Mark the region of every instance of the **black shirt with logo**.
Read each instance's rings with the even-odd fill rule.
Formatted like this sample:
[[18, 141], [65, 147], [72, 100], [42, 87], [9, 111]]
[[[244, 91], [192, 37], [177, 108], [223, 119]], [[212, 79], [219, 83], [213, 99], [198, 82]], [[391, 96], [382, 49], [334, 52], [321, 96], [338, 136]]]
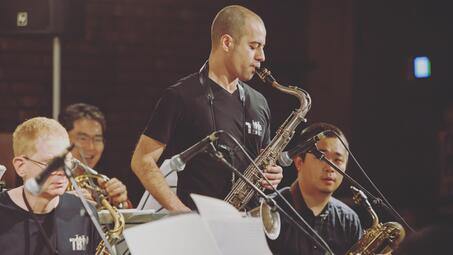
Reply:
[[[237, 89], [234, 93], [230, 93], [207, 77], [200, 79], [201, 73], [196, 73], [181, 79], [178, 83], [167, 88], [157, 103], [143, 134], [167, 145], [160, 159], [162, 160], [170, 158], [188, 148], [216, 130], [224, 130], [234, 136], [254, 159], [259, 153], [270, 141], [270, 110], [264, 97], [258, 92], [243, 82], [238, 83], [242, 89]], [[178, 173], [178, 181], [177, 194], [184, 204], [193, 209], [194, 205], [189, 196], [191, 192], [223, 199], [231, 189], [232, 181], [232, 173], [205, 153], [201, 153], [188, 162], [184, 170]], [[217, 148], [222, 151], [224, 155], [238, 170], [243, 171], [250, 163], [234, 143], [223, 134], [216, 144]]]
[[[291, 186], [291, 189], [287, 187], [281, 190], [282, 194], [305, 220], [324, 240], [329, 246], [335, 254], [345, 254], [361, 237], [362, 233], [362, 229], [358, 215], [352, 209], [342, 202], [332, 197], [326, 206], [319, 215], [315, 216], [311, 210], [309, 209], [300, 193], [300, 189], [297, 182]], [[292, 222], [283, 215], [281, 215], [281, 229], [279, 237], [274, 241], [268, 240], [269, 246], [274, 254], [297, 255], [307, 254], [320, 255], [326, 254], [325, 250], [317, 245]], [[296, 219], [290, 211], [288, 207], [280, 198], [276, 198], [277, 203], [287, 212]], [[300, 225], [304, 226], [301, 222]]]
[[[58, 206], [48, 214], [35, 214], [39, 223], [41, 224], [48, 237], [53, 248], [57, 248], [59, 254], [95, 254], [96, 247], [100, 241], [100, 238], [88, 215], [84, 212], [80, 199], [71, 194], [65, 194], [60, 197]], [[38, 226], [31, 216], [29, 212], [21, 208], [13, 202], [7, 192], [0, 193], [0, 253], [11, 255], [46, 255], [50, 254], [44, 238], [39, 230]]]

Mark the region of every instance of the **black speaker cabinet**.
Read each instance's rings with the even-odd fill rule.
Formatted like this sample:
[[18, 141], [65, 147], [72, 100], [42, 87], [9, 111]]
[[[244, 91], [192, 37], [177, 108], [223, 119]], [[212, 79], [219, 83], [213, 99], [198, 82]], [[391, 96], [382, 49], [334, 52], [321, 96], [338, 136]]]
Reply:
[[54, 35], [79, 36], [83, 34], [85, 11], [85, 0], [0, 0], [0, 35]]

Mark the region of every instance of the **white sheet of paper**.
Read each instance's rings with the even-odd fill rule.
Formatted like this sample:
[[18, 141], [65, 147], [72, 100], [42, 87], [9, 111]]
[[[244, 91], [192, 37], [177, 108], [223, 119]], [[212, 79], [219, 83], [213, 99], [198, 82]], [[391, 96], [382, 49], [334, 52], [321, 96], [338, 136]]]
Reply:
[[198, 214], [185, 214], [167, 218], [130, 228], [124, 231], [124, 236], [129, 247], [131, 254], [136, 255], [147, 255], [151, 254], [170, 255], [191, 255], [220, 255], [221, 253], [211, 232], [207, 229], [201, 218]]
[[235, 207], [228, 203], [222, 200], [206, 196], [195, 194], [190, 194], [202, 218], [206, 220], [210, 219], [227, 218], [242, 218], [241, 214]]
[[246, 217], [248, 218], [234, 219], [231, 218], [227, 219], [211, 219], [207, 221], [210, 229], [217, 242], [217, 244], [223, 254], [246, 255], [253, 254], [268, 255], [272, 255], [267, 243], [263, 230], [261, 218], [256, 218]]
[[272, 254], [268, 247], [263, 228], [261, 218], [242, 217], [240, 212], [234, 207], [225, 201], [210, 197], [193, 194], [190, 195], [194, 201], [203, 220], [214, 236], [218, 246], [223, 254], [232, 255], [241, 255], [258, 254], [263, 255]]

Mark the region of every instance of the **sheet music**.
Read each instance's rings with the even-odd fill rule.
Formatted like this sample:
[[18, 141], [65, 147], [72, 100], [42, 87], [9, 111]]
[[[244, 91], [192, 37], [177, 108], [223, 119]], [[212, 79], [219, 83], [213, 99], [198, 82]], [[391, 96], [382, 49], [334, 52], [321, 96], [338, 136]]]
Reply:
[[222, 200], [194, 194], [190, 194], [193, 199], [204, 222], [208, 227], [212, 233], [222, 254], [240, 255], [259, 254], [272, 254], [268, 247], [263, 228], [261, 218], [242, 217], [240, 212], [233, 206]]
[[252, 218], [233, 219], [212, 219], [208, 221], [209, 226], [212, 233], [217, 241], [217, 244], [222, 252], [222, 254], [247, 255], [251, 254], [272, 255], [264, 235], [261, 218]]
[[240, 219], [242, 218], [241, 214], [235, 207], [230, 204], [225, 202], [225, 201], [210, 197], [196, 194], [190, 194], [199, 212], [203, 219], [207, 220], [211, 219], [228, 218], [233, 218]]
[[157, 221], [144, 224], [124, 230], [124, 235], [130, 250], [131, 254], [138, 255], [160, 254], [161, 255], [179, 255], [183, 254], [188, 255], [222, 255], [211, 232], [206, 227], [201, 218], [198, 214], [185, 214], [162, 219]]

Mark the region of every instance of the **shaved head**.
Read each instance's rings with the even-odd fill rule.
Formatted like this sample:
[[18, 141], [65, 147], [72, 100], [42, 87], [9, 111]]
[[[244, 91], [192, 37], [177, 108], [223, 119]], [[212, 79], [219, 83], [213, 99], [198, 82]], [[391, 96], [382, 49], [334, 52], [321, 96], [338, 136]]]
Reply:
[[219, 44], [222, 35], [228, 34], [237, 40], [241, 38], [244, 33], [245, 29], [244, 28], [247, 21], [252, 20], [258, 20], [259, 22], [264, 24], [261, 18], [257, 14], [250, 10], [244, 7], [237, 5], [232, 5], [226, 7], [219, 11], [213, 21], [211, 28], [211, 42], [212, 48], [216, 48]]

